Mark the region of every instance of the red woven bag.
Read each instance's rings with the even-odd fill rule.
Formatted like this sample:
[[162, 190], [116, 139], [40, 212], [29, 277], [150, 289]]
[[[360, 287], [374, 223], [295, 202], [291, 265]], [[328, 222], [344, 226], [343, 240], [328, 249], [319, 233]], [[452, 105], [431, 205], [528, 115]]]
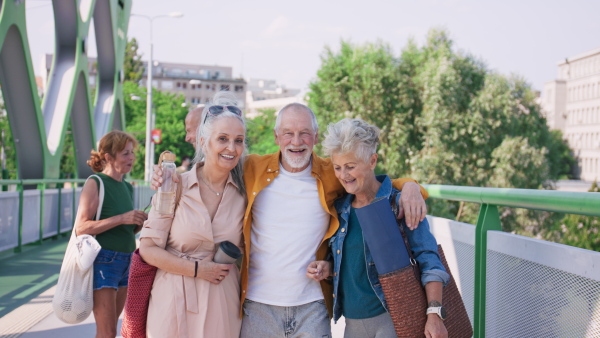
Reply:
[[124, 317], [122, 322], [121, 335], [125, 338], [146, 338], [146, 328], [148, 308], [150, 295], [157, 269], [157, 268], [144, 262], [139, 253], [139, 249], [136, 249], [132, 256], [132, 258], [129, 275], [129, 281], [127, 293], [127, 298], [124, 310]]

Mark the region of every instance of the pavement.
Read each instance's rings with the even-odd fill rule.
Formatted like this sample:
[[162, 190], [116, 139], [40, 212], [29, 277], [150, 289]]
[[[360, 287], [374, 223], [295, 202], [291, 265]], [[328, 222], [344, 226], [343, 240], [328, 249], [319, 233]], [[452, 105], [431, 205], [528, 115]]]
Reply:
[[[95, 323], [93, 314], [81, 323], [74, 325], [63, 323], [53, 313], [51, 304], [63, 257], [69, 237], [68, 236], [46, 241], [40, 245], [31, 245], [24, 248], [23, 252], [16, 254], [10, 254], [4, 253], [0, 258], [0, 338], [38, 338], [91, 337], [95, 336]], [[336, 324], [332, 324], [332, 337], [337, 338], [343, 337], [345, 324], [343, 318]], [[119, 321], [118, 334], [120, 331], [121, 319]]]

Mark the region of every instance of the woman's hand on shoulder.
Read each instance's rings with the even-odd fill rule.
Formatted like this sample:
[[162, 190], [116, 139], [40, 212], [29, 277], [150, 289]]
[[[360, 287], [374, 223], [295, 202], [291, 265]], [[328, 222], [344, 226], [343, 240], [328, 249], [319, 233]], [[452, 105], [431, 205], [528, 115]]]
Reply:
[[233, 264], [221, 264], [213, 262], [214, 253], [212, 254], [202, 260], [198, 262], [198, 269], [197, 278], [201, 278], [210, 282], [214, 284], [219, 284], [228, 276], [229, 272], [233, 267]]
[[447, 338], [448, 336], [447, 330], [441, 318], [436, 314], [428, 314], [424, 332], [426, 338]]
[[122, 219], [120, 224], [130, 224], [138, 226], [142, 226], [145, 221], [146, 219], [147, 221], [147, 214], [140, 210], [132, 210], [121, 215]]
[[320, 261], [313, 261], [308, 265], [307, 270], [306, 276], [316, 281], [320, 281], [326, 279], [332, 275], [332, 264], [328, 261], [322, 260]]

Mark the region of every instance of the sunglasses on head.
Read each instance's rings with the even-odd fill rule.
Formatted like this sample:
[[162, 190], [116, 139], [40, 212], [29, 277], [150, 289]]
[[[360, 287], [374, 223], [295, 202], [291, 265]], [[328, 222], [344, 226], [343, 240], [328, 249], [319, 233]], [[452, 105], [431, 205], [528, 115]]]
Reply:
[[204, 120], [204, 123], [209, 115], [214, 116], [222, 114], [224, 111], [228, 111], [235, 114], [239, 116], [242, 116], [242, 112], [238, 107], [234, 106], [220, 106], [218, 105], [214, 106], [210, 106]]

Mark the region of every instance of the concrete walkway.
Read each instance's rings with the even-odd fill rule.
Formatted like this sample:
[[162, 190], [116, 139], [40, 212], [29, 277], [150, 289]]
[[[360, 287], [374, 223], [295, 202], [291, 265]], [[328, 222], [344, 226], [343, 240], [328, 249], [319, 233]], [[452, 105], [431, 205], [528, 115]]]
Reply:
[[[0, 319], [0, 338], [52, 338], [81, 337], [93, 337], [95, 334], [95, 324], [93, 314], [81, 323], [74, 325], [64, 323], [57, 318], [52, 311], [51, 301], [56, 287], [52, 287], [32, 300], [31, 302], [20, 307], [1, 318]], [[344, 333], [344, 322], [343, 318], [335, 326], [332, 321], [332, 338], [342, 338]], [[117, 337], [121, 337], [120, 333], [122, 317], [121, 315], [118, 326], [117, 332], [119, 333]]]
[[[50, 240], [41, 245], [29, 247], [23, 252], [0, 259], [0, 338], [38, 338], [91, 337], [95, 336], [95, 324], [93, 314], [80, 324], [72, 325], [64, 323], [53, 314], [51, 302], [53, 297], [60, 267], [68, 239], [67, 237], [56, 240]], [[343, 338], [344, 326], [343, 317], [336, 325], [332, 324], [333, 338]], [[120, 319], [117, 333], [120, 332]]]

